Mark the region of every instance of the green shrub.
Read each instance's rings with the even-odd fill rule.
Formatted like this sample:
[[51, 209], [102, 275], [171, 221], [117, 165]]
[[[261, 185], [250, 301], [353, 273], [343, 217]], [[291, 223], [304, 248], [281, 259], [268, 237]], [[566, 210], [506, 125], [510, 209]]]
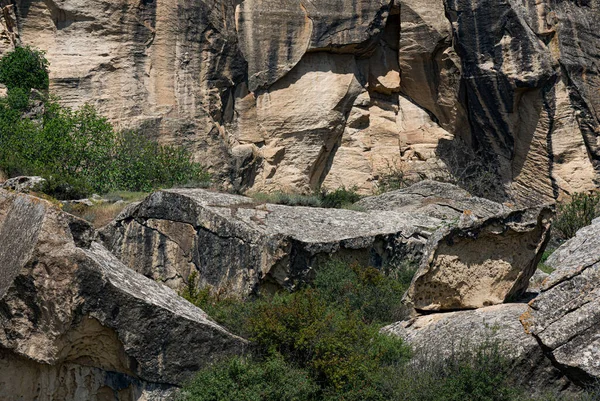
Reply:
[[580, 229], [591, 224], [592, 220], [598, 216], [597, 208], [600, 202], [600, 192], [592, 193], [574, 193], [569, 202], [557, 204], [557, 215], [553, 227], [562, 239], [569, 239], [575, 236], [576, 232]]
[[359, 201], [361, 197], [357, 192], [357, 188], [355, 187], [348, 189], [341, 187], [337, 189], [332, 191], [326, 191], [322, 192], [321, 197], [322, 206], [326, 208], [344, 208], [349, 206]]
[[236, 357], [228, 361], [223, 362], [202, 371], [188, 384], [175, 400], [180, 401], [222, 401], [226, 400], [247, 401], [305, 401], [317, 399], [317, 395], [320, 390], [318, 385], [310, 378], [306, 371], [298, 369], [287, 363], [280, 357], [275, 357], [262, 361], [252, 358]]
[[382, 274], [380, 270], [372, 267], [363, 267], [357, 264], [351, 265], [335, 260], [328, 263], [317, 272], [314, 282], [314, 286], [324, 300], [328, 303], [342, 307], [347, 306], [352, 310], [360, 313], [361, 319], [370, 323], [391, 323], [401, 320], [405, 313], [405, 309], [401, 302], [403, 295], [407, 289], [415, 272], [414, 268], [410, 266], [400, 268], [395, 271], [397, 278], [391, 278]]
[[49, 85], [48, 67], [49, 63], [44, 56], [44, 52], [28, 47], [18, 47], [7, 53], [0, 60], [0, 83], [4, 84], [10, 91], [16, 88], [24, 89], [27, 93], [32, 89], [47, 90]]

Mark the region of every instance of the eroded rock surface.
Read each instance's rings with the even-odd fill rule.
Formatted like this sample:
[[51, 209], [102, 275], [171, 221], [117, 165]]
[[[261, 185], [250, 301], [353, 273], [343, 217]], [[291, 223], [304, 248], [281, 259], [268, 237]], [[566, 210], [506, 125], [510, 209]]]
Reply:
[[60, 400], [132, 400], [145, 399], [164, 400], [174, 386], [180, 385], [196, 371], [221, 356], [240, 352], [246, 343], [209, 320], [206, 314], [178, 296], [175, 292], [138, 274], [124, 265], [94, 239], [95, 231], [85, 222], [58, 210], [47, 202], [30, 196], [0, 191], [0, 348], [0, 400], [29, 399]]
[[366, 213], [347, 210], [313, 208], [265, 204], [246, 197], [194, 189], [176, 189], [156, 192], [141, 203], [125, 211], [102, 232], [108, 247], [126, 264], [139, 272], [177, 288], [195, 271], [199, 273], [200, 286], [209, 285], [221, 290], [241, 295], [272, 286], [292, 288], [300, 280], [308, 279], [321, 262], [333, 256], [366, 265], [379, 266], [405, 259], [418, 259], [428, 236], [442, 224], [442, 220], [423, 215], [391, 212]]
[[462, 309], [473, 309], [503, 303], [522, 294], [527, 288], [548, 241], [552, 212], [548, 207], [512, 211], [491, 217], [476, 220], [471, 224], [461, 224], [440, 229], [429, 239], [419, 268], [405, 297], [405, 301], [419, 311], [444, 311]]
[[527, 333], [521, 324], [519, 318], [528, 308], [527, 304], [502, 304], [469, 311], [428, 314], [382, 328], [383, 333], [399, 336], [414, 348], [418, 356], [433, 358], [449, 358], [463, 353], [486, 349], [490, 351], [496, 347], [501, 354], [511, 362], [520, 382], [533, 387], [533, 390], [549, 390], [548, 384], [559, 389], [568, 383], [561, 372], [553, 366], [534, 337]]
[[521, 319], [525, 328], [531, 333], [550, 354], [555, 363], [559, 367], [574, 381], [584, 384], [600, 379], [600, 248], [599, 240], [600, 220], [595, 220], [592, 225], [581, 229], [574, 238], [564, 244], [548, 259], [547, 264], [556, 269], [542, 284], [541, 294], [531, 302], [529, 310], [522, 315]]
[[73, 0], [0, 2], [0, 53], [21, 42], [46, 50], [51, 67], [51, 89], [70, 107], [92, 102], [121, 129], [137, 128], [160, 142], [185, 146], [214, 173], [217, 180], [242, 190], [310, 192], [320, 188], [357, 187], [364, 195], [374, 192], [391, 173], [411, 178], [434, 178], [465, 174], [473, 164], [460, 155], [474, 153], [489, 163], [497, 198], [525, 204], [543, 203], [568, 194], [594, 188], [600, 159], [597, 138], [600, 126], [598, 15], [600, 8], [598, 0], [581, 2], [484, 0], [325, 0], [317, 2], [302, 0], [191, 0], [141, 2]]

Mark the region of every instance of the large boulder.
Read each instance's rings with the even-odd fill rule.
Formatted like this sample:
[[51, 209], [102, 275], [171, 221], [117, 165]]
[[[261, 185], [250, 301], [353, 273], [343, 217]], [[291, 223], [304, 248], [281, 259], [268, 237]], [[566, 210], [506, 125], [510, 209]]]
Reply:
[[511, 364], [520, 382], [532, 386], [534, 390], [543, 390], [550, 384], [558, 389], [569, 383], [561, 372], [552, 365], [551, 360], [547, 358], [535, 338], [527, 333], [518, 318], [529, 309], [527, 304], [519, 304], [502, 304], [474, 310], [431, 314], [418, 317], [384, 327], [381, 332], [391, 335], [399, 336], [415, 350], [416, 354], [426, 358], [441, 359], [456, 357], [464, 353], [496, 348]]
[[[192, 272], [198, 272], [200, 286], [210, 285], [221, 291], [245, 295], [270, 286], [292, 289], [300, 282], [311, 279], [314, 270], [324, 261], [333, 257], [376, 267], [393, 266], [408, 261], [418, 264], [424, 253], [426, 257], [409, 294], [428, 297], [428, 302], [441, 302], [441, 308], [472, 307], [476, 302], [494, 304], [525, 289], [533, 272], [531, 268], [543, 247], [549, 223], [546, 219], [549, 211], [536, 209], [511, 211], [505, 206], [471, 196], [453, 185], [426, 182], [404, 190], [360, 203], [368, 212], [345, 210], [301, 207], [267, 204], [246, 197], [197, 189], [174, 189], [154, 193], [141, 203], [128, 208], [101, 232], [105, 243], [123, 262], [135, 270], [175, 288], [185, 283]], [[447, 269], [454, 270], [455, 282], [447, 282], [445, 296], [454, 300], [431, 298], [429, 282], [444, 279], [432, 272], [439, 270], [446, 276], [450, 276]], [[472, 272], [481, 278], [478, 287], [466, 291], [462, 288], [459, 278]], [[415, 307], [434, 309], [415, 298]], [[388, 198], [399, 199], [393, 207], [385, 203]], [[503, 256], [508, 250], [516, 256], [508, 259]]]
[[442, 224], [442, 220], [423, 215], [389, 212], [366, 213], [357, 211], [276, 205], [256, 201], [251, 198], [199, 189], [173, 189], [154, 193], [141, 203], [128, 208], [110, 225], [103, 230], [104, 242], [126, 264], [137, 271], [176, 288], [186, 281], [192, 272], [198, 272], [200, 286], [209, 285], [223, 291], [245, 295], [264, 287], [292, 288], [300, 281], [308, 279], [321, 262], [332, 256], [377, 267], [406, 259], [418, 260], [427, 238]]
[[163, 400], [172, 389], [191, 377], [195, 371], [224, 356], [241, 352], [246, 342], [211, 321], [205, 313], [181, 298], [172, 290], [142, 276], [125, 266], [94, 239], [95, 233], [89, 224], [59, 210], [48, 202], [30, 196], [0, 191], [0, 352], [0, 400], [31, 399], [56, 400], [131, 400], [146, 399]]
[[415, 275], [404, 300], [418, 311], [443, 311], [478, 308], [503, 303], [521, 296], [527, 289], [548, 241], [551, 222], [552, 212], [550, 208], [537, 208], [516, 210], [482, 219], [477, 219], [471, 224], [460, 223], [456, 226], [449, 225], [437, 231], [428, 241], [419, 269]]
[[591, 225], [580, 230], [574, 238], [568, 241], [555, 251], [546, 263], [556, 269], [542, 284], [541, 294], [530, 302], [528, 311], [524, 313], [521, 319], [526, 329], [538, 340], [551, 356], [555, 364], [573, 380], [585, 384], [600, 379], [600, 220], [596, 219]]

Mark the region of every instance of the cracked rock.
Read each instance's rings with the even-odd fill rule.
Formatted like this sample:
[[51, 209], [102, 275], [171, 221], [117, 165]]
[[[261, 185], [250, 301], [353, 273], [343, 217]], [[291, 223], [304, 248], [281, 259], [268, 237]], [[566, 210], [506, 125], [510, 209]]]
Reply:
[[198, 370], [221, 357], [242, 352], [246, 342], [210, 320], [204, 312], [181, 298], [170, 289], [144, 277], [124, 265], [95, 240], [95, 232], [88, 223], [57, 209], [48, 202], [31, 196], [0, 191], [0, 401], [20, 399], [59, 400], [166, 400], [168, 395]]

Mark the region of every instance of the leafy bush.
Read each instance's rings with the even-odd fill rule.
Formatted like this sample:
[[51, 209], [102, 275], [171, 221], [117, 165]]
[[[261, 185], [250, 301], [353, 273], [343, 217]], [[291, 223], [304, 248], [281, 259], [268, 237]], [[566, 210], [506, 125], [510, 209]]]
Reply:
[[[70, 199], [84, 197], [94, 192], [101, 193], [115, 190], [150, 191], [159, 187], [169, 187], [189, 183], [197, 183], [209, 180], [209, 175], [201, 165], [192, 161], [191, 154], [181, 147], [163, 146], [136, 133], [130, 132], [116, 132], [111, 124], [90, 105], [86, 105], [77, 110], [66, 108], [44, 95], [35, 99], [30, 98], [29, 86], [40, 87], [40, 83], [28, 76], [30, 72], [18, 70], [24, 75], [23, 86], [12, 85], [8, 95], [0, 100], [0, 169], [10, 176], [23, 175], [40, 175], [47, 179], [43, 191], [60, 199]], [[0, 77], [8, 75], [10, 79], [9, 68], [28, 68], [33, 61], [47, 67], [42, 53], [28, 48], [15, 50], [0, 60]]]
[[195, 274], [181, 294], [206, 310], [215, 320], [252, 341], [252, 356], [230, 360], [205, 369], [182, 390], [180, 401], [227, 400], [268, 400], [381, 401], [546, 401], [564, 399], [575, 401], [592, 401], [594, 391], [570, 398], [553, 398], [551, 394], [532, 396], [528, 389], [517, 386], [510, 361], [503, 356], [502, 344], [490, 342], [474, 348], [464, 345], [447, 357], [432, 353], [413, 354], [398, 338], [379, 334], [381, 323], [396, 319], [393, 315], [399, 308], [400, 297], [414, 271], [406, 268], [398, 270], [394, 278], [386, 276], [376, 269], [355, 267], [335, 260], [316, 271], [314, 284], [291, 294], [286, 292], [245, 302], [221, 297], [209, 289], [198, 289]]
[[355, 187], [348, 189], [341, 187], [337, 189], [332, 191], [323, 191], [321, 194], [322, 206], [326, 208], [346, 208], [351, 205], [359, 201], [361, 197], [357, 192], [357, 188]]
[[320, 388], [309, 376], [306, 371], [295, 368], [286, 362], [279, 356], [262, 361], [251, 358], [243, 358], [237, 357], [228, 361], [220, 363], [208, 369], [201, 371], [185, 388], [177, 397], [177, 401], [220, 401], [225, 400], [248, 401], [302, 401], [315, 400]]
[[327, 303], [341, 307], [348, 307], [352, 310], [360, 313], [361, 319], [370, 323], [389, 323], [399, 321], [404, 317], [405, 309], [401, 301], [403, 295], [408, 288], [416, 269], [411, 266], [402, 267], [395, 271], [395, 279], [383, 275], [378, 269], [371, 267], [363, 267], [357, 264], [349, 265], [339, 261], [330, 261], [315, 275], [314, 286], [318, 293]]
[[5, 84], [9, 91], [17, 88], [24, 89], [27, 93], [32, 89], [47, 90], [49, 85], [48, 62], [44, 56], [44, 52], [28, 47], [18, 47], [8, 53], [0, 59], [0, 83]]
[[600, 203], [600, 192], [592, 193], [577, 193], [573, 194], [569, 202], [557, 204], [557, 215], [553, 226], [563, 240], [569, 239], [575, 236], [576, 232], [580, 229], [591, 224], [592, 220], [598, 216], [597, 208]]

